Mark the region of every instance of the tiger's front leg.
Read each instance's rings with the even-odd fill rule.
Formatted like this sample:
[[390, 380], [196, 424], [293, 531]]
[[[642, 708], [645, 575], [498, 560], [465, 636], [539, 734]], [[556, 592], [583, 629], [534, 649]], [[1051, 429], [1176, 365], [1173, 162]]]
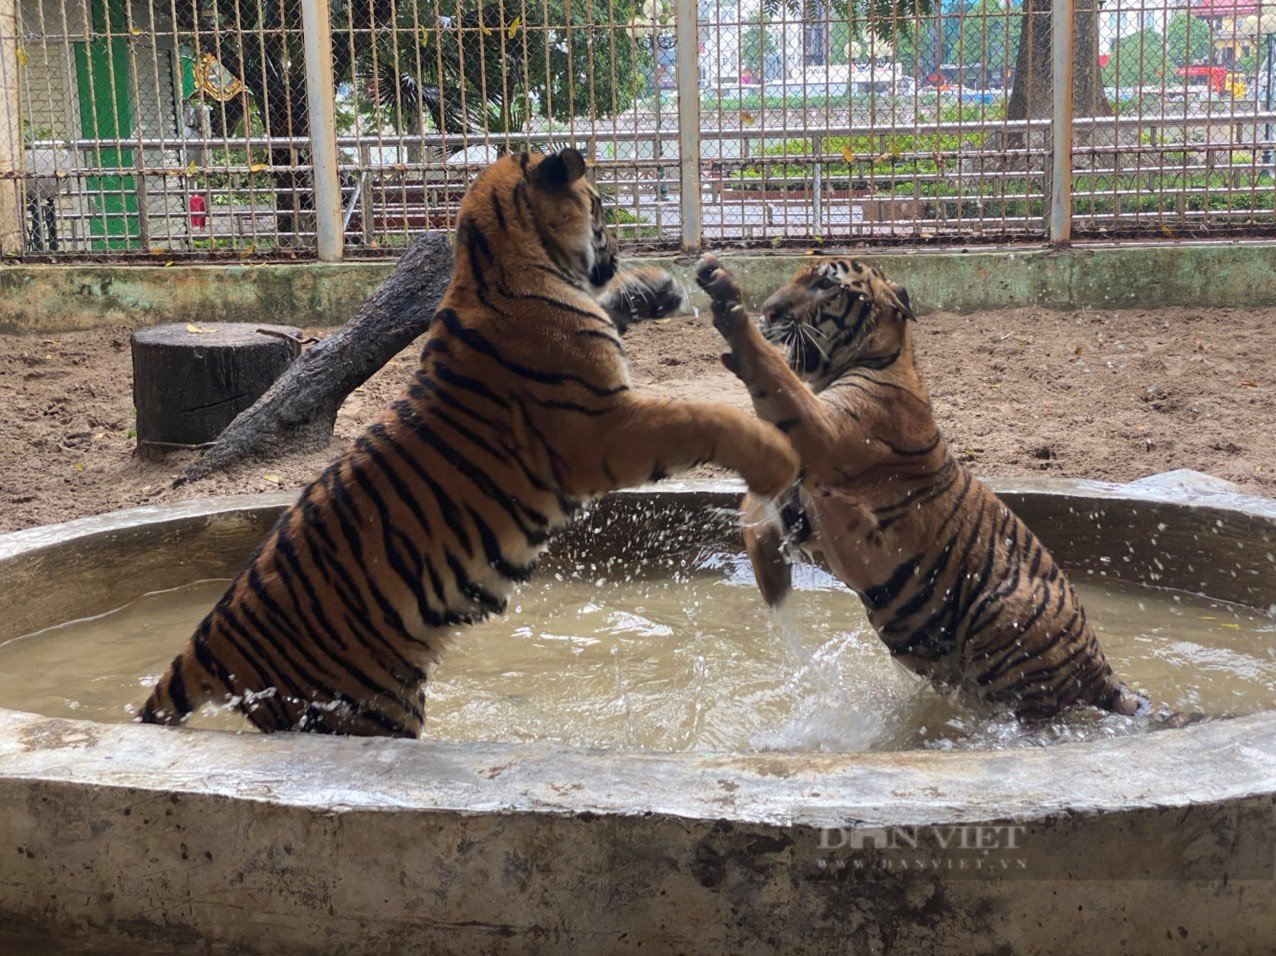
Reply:
[[780, 352], [766, 341], [756, 324], [750, 320], [741, 303], [742, 295], [733, 277], [720, 266], [715, 256], [705, 255], [697, 265], [697, 283], [711, 298], [714, 325], [733, 350], [722, 357], [724, 365], [745, 383], [753, 400], [755, 411], [759, 417], [774, 424], [787, 434], [807, 467], [826, 457], [835, 437], [826, 407], [788, 366]]
[[744, 496], [740, 508], [741, 529], [746, 549], [760, 592], [768, 605], [774, 607], [782, 603], [791, 589], [792, 566], [795, 553], [800, 551], [811, 561], [820, 561], [819, 553], [822, 549], [811, 519], [805, 508], [803, 490], [795, 485], [774, 501], [764, 501], [751, 494]]
[[584, 498], [661, 479], [708, 462], [738, 472], [754, 495], [771, 499], [793, 483], [798, 473], [798, 456], [788, 440], [775, 427], [725, 405], [644, 399], [627, 392], [608, 412], [591, 418], [588, 425], [574, 435], [574, 449], [564, 457], [569, 463], [568, 490]]
[[[747, 493], [740, 504], [741, 533], [760, 593], [768, 606], [775, 607], [782, 603], [791, 589], [792, 569], [791, 562], [785, 548], [785, 527], [776, 503]], [[796, 494], [795, 488], [789, 494]]]

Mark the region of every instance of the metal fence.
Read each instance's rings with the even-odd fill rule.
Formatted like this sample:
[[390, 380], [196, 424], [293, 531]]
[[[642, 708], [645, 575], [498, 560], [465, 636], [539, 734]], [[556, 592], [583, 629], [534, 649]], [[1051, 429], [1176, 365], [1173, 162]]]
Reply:
[[27, 258], [340, 257], [385, 253], [424, 229], [451, 228], [460, 197], [476, 172], [503, 151], [575, 145], [588, 154], [621, 238], [630, 246], [1035, 242], [1093, 238], [1251, 236], [1276, 234], [1272, 83], [1276, 5], [1236, 0], [0, 0], [0, 254]]

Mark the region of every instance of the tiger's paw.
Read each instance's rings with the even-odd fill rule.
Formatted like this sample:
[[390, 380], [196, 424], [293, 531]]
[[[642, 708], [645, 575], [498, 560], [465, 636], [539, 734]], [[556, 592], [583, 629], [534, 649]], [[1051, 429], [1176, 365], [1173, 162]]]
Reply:
[[608, 313], [619, 333], [624, 334], [629, 326], [642, 321], [658, 319], [681, 312], [686, 304], [686, 292], [682, 284], [667, 269], [651, 266], [621, 270], [609, 283], [599, 299], [599, 303]]
[[741, 304], [742, 293], [733, 276], [722, 267], [717, 257], [708, 253], [697, 262], [696, 275], [697, 284], [710, 296], [714, 327], [729, 340], [739, 335], [748, 322], [747, 314]]

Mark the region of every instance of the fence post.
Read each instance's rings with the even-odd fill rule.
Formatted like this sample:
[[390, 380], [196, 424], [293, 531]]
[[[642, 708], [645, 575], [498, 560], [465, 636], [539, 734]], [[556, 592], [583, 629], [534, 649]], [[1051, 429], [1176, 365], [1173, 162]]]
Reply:
[[23, 164], [23, 148], [20, 120], [17, 0], [0, 0], [0, 255], [18, 255], [22, 250], [21, 172]]
[[1052, 244], [1065, 245], [1071, 241], [1072, 208], [1073, 87], [1074, 79], [1075, 0], [1054, 0], [1052, 7], [1051, 38], [1052, 62], [1052, 157], [1050, 187], [1049, 239]]
[[701, 243], [700, 111], [698, 61], [698, 17], [697, 0], [676, 0], [675, 14], [676, 64], [676, 82], [678, 97], [678, 129], [680, 174], [681, 247], [688, 252], [698, 249]]
[[342, 260], [343, 246], [342, 204], [337, 162], [335, 119], [335, 92], [328, 0], [301, 0], [303, 23], [308, 115], [311, 145], [318, 257], [320, 261], [336, 262]]
[[822, 197], [822, 164], [823, 148], [821, 136], [815, 135], [812, 139], [812, 153], [816, 157], [813, 168], [813, 205], [814, 233], [818, 236], [822, 235], [823, 220]]

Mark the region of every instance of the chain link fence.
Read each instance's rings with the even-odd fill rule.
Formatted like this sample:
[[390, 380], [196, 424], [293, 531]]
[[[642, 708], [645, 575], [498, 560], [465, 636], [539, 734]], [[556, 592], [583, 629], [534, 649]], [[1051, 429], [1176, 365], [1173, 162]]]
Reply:
[[451, 228], [461, 194], [477, 171], [505, 151], [575, 146], [588, 154], [621, 240], [631, 247], [1067, 241], [1071, 239], [1258, 236], [1276, 233], [1272, 85], [1276, 6], [1241, 0], [0, 0], [0, 253], [24, 258], [324, 258], [383, 254], [423, 230]]

